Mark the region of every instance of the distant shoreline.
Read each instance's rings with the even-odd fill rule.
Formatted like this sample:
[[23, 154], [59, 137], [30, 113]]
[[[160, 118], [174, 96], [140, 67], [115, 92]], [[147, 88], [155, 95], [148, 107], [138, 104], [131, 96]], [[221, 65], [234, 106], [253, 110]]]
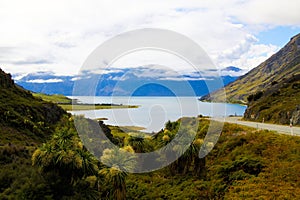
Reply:
[[57, 94], [53, 95], [49, 95], [40, 93], [33, 93], [33, 96], [42, 100], [54, 103], [58, 105], [67, 111], [74, 111], [91, 110], [110, 109], [122, 109], [133, 108], [137, 108], [140, 106], [136, 105], [128, 105], [109, 103], [99, 103], [95, 104], [87, 103], [80, 103], [76, 98], [76, 96], [74, 100], [73, 98], [62, 95]]
[[57, 104], [61, 107], [67, 111], [74, 111], [91, 110], [109, 109], [120, 109], [133, 108], [137, 108], [140, 106], [134, 105], [124, 105], [110, 104], [112, 105], [106, 104], [72, 104]]

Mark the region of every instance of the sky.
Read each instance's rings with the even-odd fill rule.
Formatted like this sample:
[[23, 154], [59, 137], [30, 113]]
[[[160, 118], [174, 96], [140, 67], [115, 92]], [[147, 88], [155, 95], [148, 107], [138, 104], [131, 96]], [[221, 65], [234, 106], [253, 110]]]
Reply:
[[[248, 72], [276, 52], [296, 34], [300, 33], [300, 0], [283, 1], [275, 0], [176, 0], [77, 0], [70, 1], [62, 0], [57, 1], [29, 0], [0, 0], [0, 68], [16, 77], [25, 74], [39, 72], [49, 72], [59, 75], [76, 75], [87, 58], [93, 50], [107, 40], [125, 32], [143, 28], [155, 28], [171, 30], [184, 35], [199, 44], [212, 60], [216, 67], [220, 69], [229, 66], [236, 66]], [[188, 70], [188, 65], [172, 56], [167, 56], [156, 53], [146, 55], [147, 52], [140, 52], [135, 55], [131, 55], [116, 62], [114, 68], [131, 67], [141, 66], [147, 64], [155, 64], [166, 65], [171, 68], [176, 65], [183, 70]]]

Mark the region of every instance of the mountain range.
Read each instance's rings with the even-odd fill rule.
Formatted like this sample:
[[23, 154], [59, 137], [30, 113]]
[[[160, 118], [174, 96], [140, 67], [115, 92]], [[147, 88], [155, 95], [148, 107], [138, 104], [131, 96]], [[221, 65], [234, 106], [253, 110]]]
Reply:
[[[17, 84], [31, 91], [36, 92], [50, 94], [61, 94], [69, 96], [73, 95], [73, 88], [75, 82], [89, 85], [89, 81], [98, 80], [96, 91], [89, 93], [88, 94], [84, 88], [81, 93], [76, 92], [77, 95], [115, 96], [202, 96], [209, 93], [207, 86], [208, 84], [210, 87], [210, 92], [219, 89], [223, 85], [218, 84], [219, 80], [218, 75], [220, 75], [225, 85], [237, 79], [237, 77], [244, 73], [244, 71], [236, 67], [230, 66], [219, 71], [215, 70], [209, 70], [201, 73], [202, 75], [195, 73], [178, 74], [178, 73], [159, 66], [142, 66], [140, 67], [134, 68], [112, 69], [104, 71], [101, 73], [88, 73], [75, 76], [58, 76], [48, 72], [32, 73], [28, 74], [19, 78], [15, 78]], [[190, 89], [187, 89], [187, 84]]]

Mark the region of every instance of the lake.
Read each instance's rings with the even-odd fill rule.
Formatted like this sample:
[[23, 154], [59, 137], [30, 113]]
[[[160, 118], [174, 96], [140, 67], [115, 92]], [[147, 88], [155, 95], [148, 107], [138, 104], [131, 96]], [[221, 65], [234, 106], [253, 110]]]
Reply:
[[201, 115], [213, 117], [235, 115], [241, 115], [245, 112], [246, 106], [235, 104], [199, 102], [197, 97], [119, 97], [111, 96], [113, 97], [93, 96], [73, 96], [69, 98], [80, 100], [78, 102], [91, 104], [104, 103], [108, 103], [128, 105], [138, 105], [138, 108], [124, 109], [106, 109], [98, 110], [76, 111], [69, 112], [76, 115], [85, 115], [85, 117], [93, 119], [100, 118], [108, 118], [105, 121], [106, 124], [122, 126], [136, 126], [145, 128], [144, 132], [156, 132], [162, 129], [168, 120], [175, 121], [182, 117], [195, 117], [201, 114]]

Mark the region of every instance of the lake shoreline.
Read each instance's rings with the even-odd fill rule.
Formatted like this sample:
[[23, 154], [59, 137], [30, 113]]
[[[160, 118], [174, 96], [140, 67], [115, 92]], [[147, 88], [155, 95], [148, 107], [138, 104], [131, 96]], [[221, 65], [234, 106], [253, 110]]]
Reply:
[[110, 96], [102, 97], [104, 96], [71, 96], [68, 98], [77, 99], [81, 102], [87, 104], [108, 103], [112, 104], [135, 105], [139, 105], [139, 107], [134, 109], [109, 109], [68, 111], [72, 114], [77, 115], [83, 115], [88, 118], [92, 119], [105, 118], [105, 124], [116, 126], [131, 126], [144, 127], [144, 132], [157, 132], [163, 127], [167, 121], [175, 121], [183, 117], [196, 117], [200, 115], [205, 116], [216, 116], [242, 115], [247, 107], [234, 104], [199, 102], [197, 97], [156, 97], [126, 97], [122, 96], [118, 97]]

